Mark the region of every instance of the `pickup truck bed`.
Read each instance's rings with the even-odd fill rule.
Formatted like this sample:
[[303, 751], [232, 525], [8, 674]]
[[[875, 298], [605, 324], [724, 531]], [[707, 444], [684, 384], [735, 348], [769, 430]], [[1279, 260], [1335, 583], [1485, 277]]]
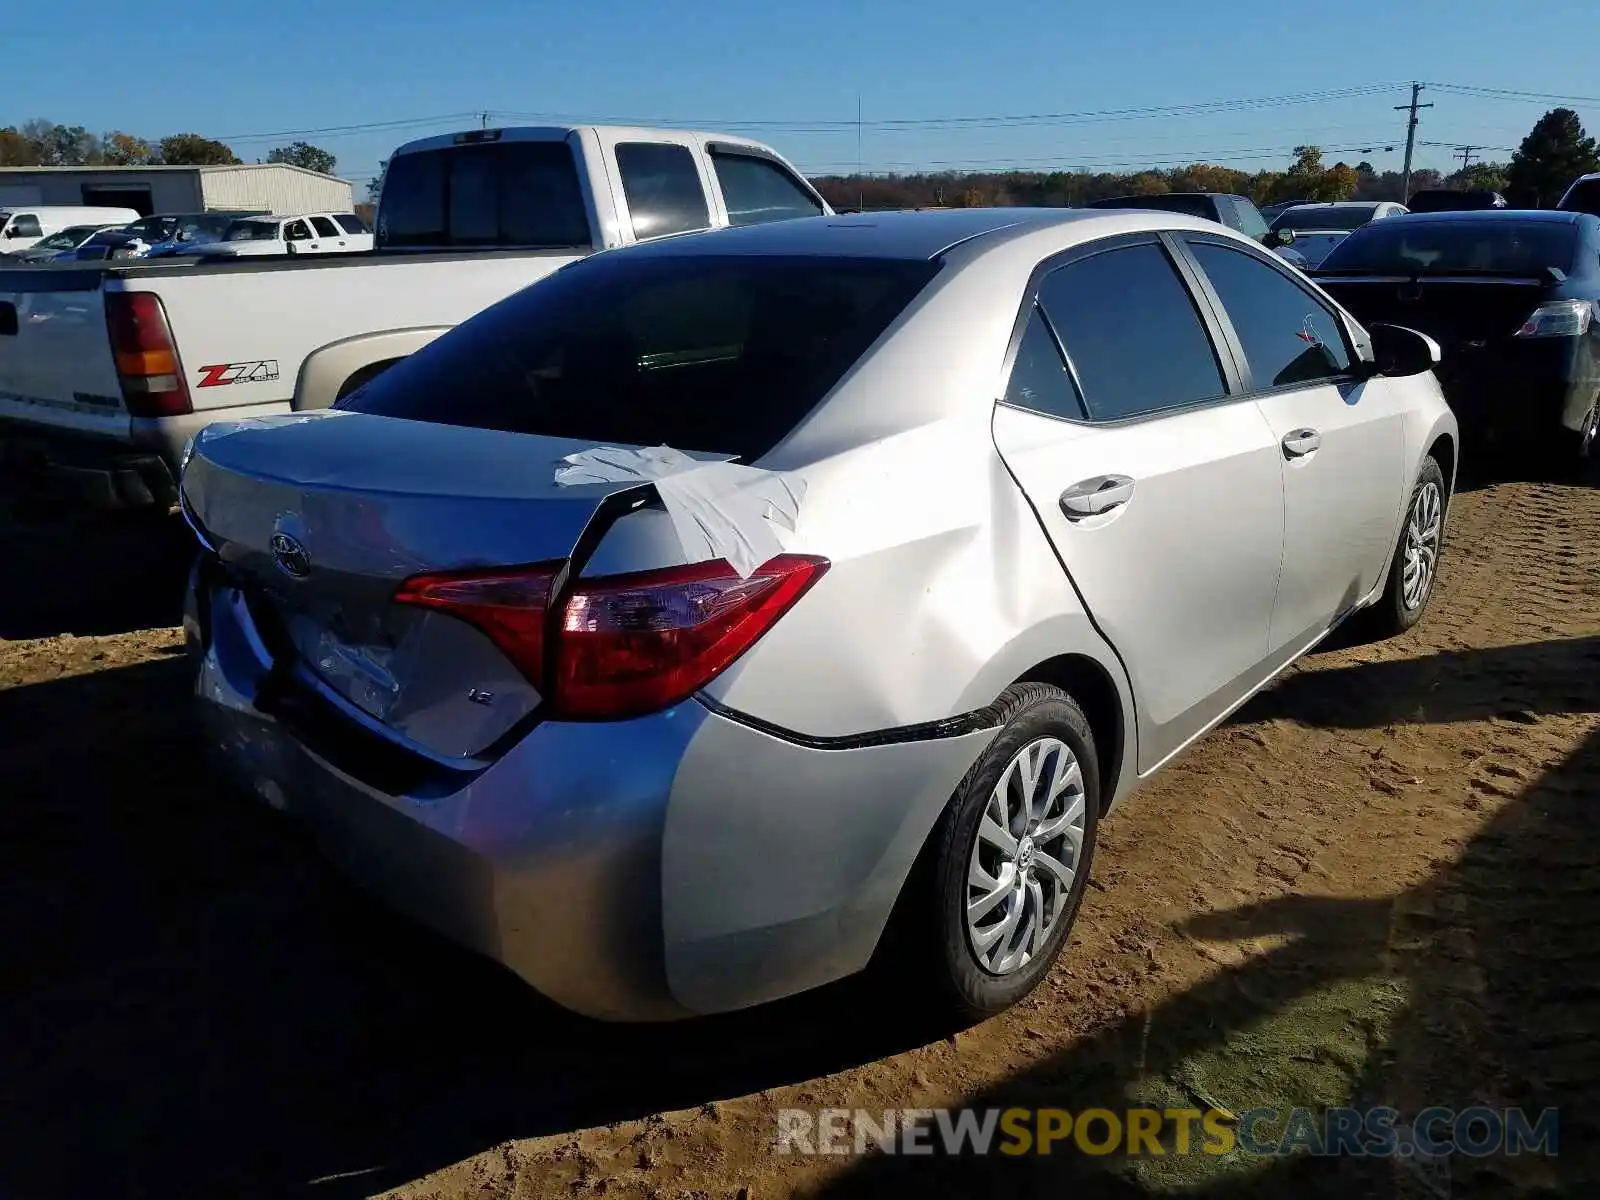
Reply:
[[[216, 262], [162, 262], [105, 267], [51, 263], [0, 270], [0, 426], [5, 466], [14, 476], [48, 468], [54, 485], [93, 505], [115, 507], [171, 503], [176, 494], [173, 467], [192, 433], [212, 421], [289, 411], [302, 365], [314, 352], [373, 330], [372, 310], [380, 310], [398, 360], [470, 315], [591, 251], [584, 247], [549, 251], [384, 252], [310, 258], [290, 256]], [[187, 384], [192, 412], [176, 415], [139, 415], [124, 399], [107, 330], [107, 297], [149, 290], [158, 295], [175, 338], [179, 370]], [[342, 305], [332, 310], [317, 300], [336, 274]]]

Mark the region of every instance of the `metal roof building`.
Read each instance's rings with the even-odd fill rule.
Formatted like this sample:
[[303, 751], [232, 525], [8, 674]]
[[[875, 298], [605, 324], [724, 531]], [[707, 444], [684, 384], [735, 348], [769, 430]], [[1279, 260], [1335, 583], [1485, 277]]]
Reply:
[[355, 193], [350, 182], [287, 164], [245, 164], [228, 166], [142, 166], [0, 167], [0, 208], [36, 205], [107, 206], [133, 208], [141, 214], [241, 210], [253, 210], [285, 215], [314, 211], [352, 211]]

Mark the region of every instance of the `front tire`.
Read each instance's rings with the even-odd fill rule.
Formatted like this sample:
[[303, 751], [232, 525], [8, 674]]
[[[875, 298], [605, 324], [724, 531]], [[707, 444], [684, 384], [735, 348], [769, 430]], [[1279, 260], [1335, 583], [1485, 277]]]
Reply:
[[929, 934], [928, 964], [941, 991], [959, 1018], [979, 1021], [1016, 1003], [1036, 987], [1060, 952], [1075, 919], [1089, 875], [1101, 801], [1099, 766], [1091, 729], [1079, 705], [1061, 688], [1026, 682], [1009, 688], [996, 704], [1003, 722], [1001, 731], [958, 786], [935, 833], [929, 885], [922, 899]]
[[1430, 456], [1423, 459], [1407, 506], [1406, 515], [1390, 566], [1388, 580], [1383, 595], [1370, 611], [1365, 632], [1375, 639], [1394, 636], [1410, 629], [1420, 621], [1436, 586], [1448, 498], [1445, 481], [1437, 462]]

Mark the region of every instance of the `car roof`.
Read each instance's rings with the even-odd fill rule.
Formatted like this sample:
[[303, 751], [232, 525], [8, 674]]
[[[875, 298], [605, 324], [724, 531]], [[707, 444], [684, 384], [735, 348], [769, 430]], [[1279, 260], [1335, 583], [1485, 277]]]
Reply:
[[[1428, 213], [1407, 213], [1403, 218], [1408, 226], [1426, 222], [1518, 221], [1528, 223], [1576, 224], [1589, 214], [1563, 210], [1507, 209], [1487, 209], [1453, 210]], [[1600, 220], [1591, 216], [1590, 220]]]
[[[632, 254], [762, 254], [812, 256], [841, 256], [933, 260], [959, 245], [995, 235], [1060, 226], [1084, 225], [1085, 238], [1127, 229], [1137, 210], [1078, 209], [1009, 207], [1001, 208], [867, 212], [769, 222], [643, 242], [627, 250]], [[1216, 223], [1178, 213], [1160, 212], [1160, 226], [1216, 230]]]

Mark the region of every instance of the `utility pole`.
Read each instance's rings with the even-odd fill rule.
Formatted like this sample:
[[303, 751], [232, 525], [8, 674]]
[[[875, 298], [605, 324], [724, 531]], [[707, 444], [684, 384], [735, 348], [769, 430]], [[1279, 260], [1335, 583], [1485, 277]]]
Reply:
[[489, 114], [486, 110], [480, 113], [480, 129], [488, 129]]
[[1419, 108], [1433, 107], [1433, 103], [1419, 104], [1419, 96], [1424, 85], [1414, 82], [1411, 86], [1412, 95], [1409, 105], [1394, 106], [1397, 111], [1409, 111], [1409, 118], [1403, 168], [1403, 188], [1402, 203], [1408, 202], [1416, 131], [1419, 119]]
[[1461, 157], [1462, 161], [1461, 171], [1465, 172], [1470, 165], [1471, 160], [1476, 150], [1482, 148], [1478, 146], [1464, 145], [1455, 148], [1454, 154]]
[[858, 190], [858, 211], [864, 209], [864, 180], [862, 174], [863, 167], [862, 142], [862, 98], [858, 92], [857, 139], [857, 168]]

